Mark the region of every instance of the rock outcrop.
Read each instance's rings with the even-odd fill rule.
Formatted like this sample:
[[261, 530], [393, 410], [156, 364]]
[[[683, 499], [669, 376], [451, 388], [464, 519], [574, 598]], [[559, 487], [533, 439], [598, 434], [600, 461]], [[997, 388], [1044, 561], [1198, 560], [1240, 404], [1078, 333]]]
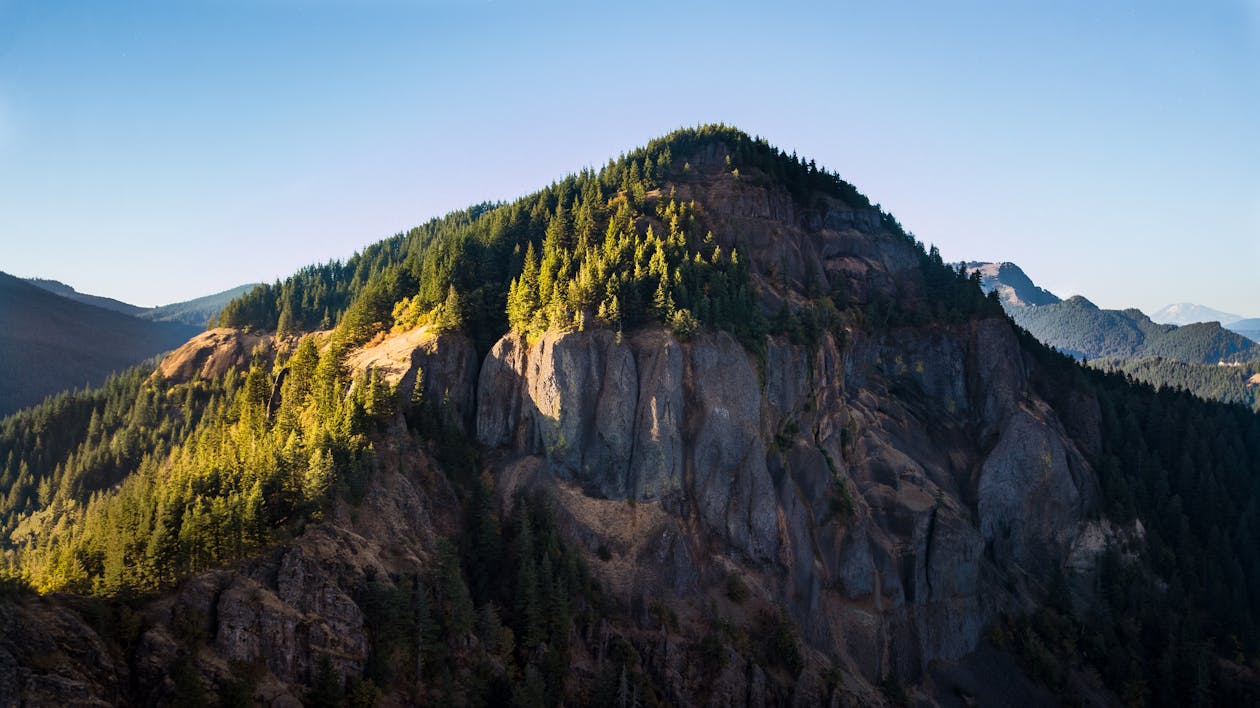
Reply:
[[75, 604], [84, 604], [72, 597], [63, 597], [51, 601], [35, 597], [6, 598], [0, 605], [0, 706], [106, 706], [117, 705], [125, 691], [128, 674], [127, 665], [116, 653], [74, 609]]
[[255, 355], [268, 362], [275, 354], [277, 347], [277, 339], [273, 334], [247, 332], [228, 328], [216, 328], [204, 332], [194, 337], [165, 357], [159, 365], [158, 371], [162, 377], [173, 383], [184, 383], [197, 378], [207, 379], [221, 376], [229, 370], [247, 367]]
[[396, 388], [401, 404], [408, 405], [418, 402], [434, 405], [464, 426], [471, 426], [475, 405], [475, 391], [479, 361], [471, 340], [464, 335], [456, 333], [437, 333], [430, 327], [424, 326], [387, 336], [350, 354], [346, 362], [351, 369], [376, 373], [384, 383]]

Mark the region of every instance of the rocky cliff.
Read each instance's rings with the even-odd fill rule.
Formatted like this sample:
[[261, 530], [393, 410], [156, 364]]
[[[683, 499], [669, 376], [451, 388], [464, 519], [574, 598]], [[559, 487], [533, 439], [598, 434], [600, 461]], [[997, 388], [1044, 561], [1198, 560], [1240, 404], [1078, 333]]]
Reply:
[[[481, 370], [476, 434], [505, 478], [550, 486], [592, 555], [601, 547], [633, 550], [633, 557], [616, 559], [610, 584], [632, 593], [656, 594], [666, 587], [678, 603], [719, 588], [728, 570], [746, 574], [768, 601], [784, 601], [818, 649], [847, 658], [856, 671], [875, 684], [888, 672], [913, 680], [935, 659], [957, 659], [973, 651], [996, 612], [1018, 609], [1026, 595], [1006, 588], [1047, 581], [1098, 504], [1097, 485], [1089, 466], [1052, 409], [1029, 392], [1018, 349], [1006, 322], [994, 320], [956, 329], [854, 338], [842, 347], [829, 336], [816, 351], [772, 340], [762, 363], [726, 334], [705, 334], [683, 343], [659, 329], [622, 337], [606, 331], [550, 334], [531, 344], [511, 334], [496, 345]], [[621, 502], [656, 520], [630, 548], [606, 515], [589, 513], [593, 500]]]
[[[972, 665], [1017, 674], [1008, 658], [994, 658], [983, 637], [998, 616], [1036, 606], [1059, 569], [1088, 574], [1093, 556], [1080, 540], [1100, 510], [1098, 482], [1088, 462], [1098, 404], [1085, 395], [1051, 404], [1034, 391], [1035, 366], [1007, 319], [992, 317], [896, 326], [868, 321], [863, 307], [878, 300], [919, 308], [927, 289], [914, 242], [890, 230], [879, 211], [821, 197], [805, 205], [774, 183], [720, 171], [721, 145], [698, 149], [689, 164], [709, 176], [673, 184], [680, 198], [696, 200], [720, 244], [747, 257], [765, 311], [800, 308], [821, 287], [849, 298], [841, 320], [809, 345], [774, 336], [749, 349], [724, 331], [701, 330], [682, 340], [667, 329], [552, 331], [534, 340], [508, 332], [482, 358], [465, 336], [418, 330], [395, 334], [352, 353], [346, 363], [396, 386], [404, 413], [416, 390], [473, 440], [502, 519], [531, 491], [551, 499], [566, 542], [577, 548], [616, 612], [597, 629], [573, 636], [573, 677], [594, 676], [615, 637], [631, 647], [669, 705], [870, 704], [887, 700], [879, 685], [909, 684], [921, 699], [949, 703], [985, 690]], [[432, 566], [439, 546], [463, 524], [449, 469], [433, 454], [445, 441], [418, 442], [399, 415], [377, 441], [375, 466], [359, 505], [343, 500], [294, 540], [238, 566], [198, 575], [138, 610], [126, 646], [104, 646], [61, 600], [24, 598], [0, 620], [47, 622], [62, 653], [96, 657], [79, 676], [18, 641], [0, 645], [0, 665], [25, 667], [0, 687], [0, 701], [69, 702], [91, 695], [160, 703], [175, 700], [181, 670], [222, 694], [250, 674], [248, 698], [267, 705], [295, 705], [325, 666], [344, 678], [359, 676], [372, 655], [364, 597], [374, 581], [396, 582]], [[274, 351], [273, 340], [215, 330], [162, 366], [165, 377], [181, 380], [244, 364], [255, 350]], [[759, 633], [780, 612], [802, 637], [802, 661], [770, 665]], [[700, 674], [691, 656], [714, 627], [736, 628], [745, 641], [721, 646], [716, 670]], [[1001, 700], [1048, 700], [1024, 681]], [[397, 705], [416, 695], [398, 692], [383, 697]]]

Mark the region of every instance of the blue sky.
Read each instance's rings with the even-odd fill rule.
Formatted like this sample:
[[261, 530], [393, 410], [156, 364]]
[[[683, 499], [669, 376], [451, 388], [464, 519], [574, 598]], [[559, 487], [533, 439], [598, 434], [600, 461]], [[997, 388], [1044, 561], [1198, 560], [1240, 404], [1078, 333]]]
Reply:
[[258, 0], [110, 3], [0, 0], [0, 271], [57, 278], [82, 290], [147, 305], [187, 299], [245, 282], [280, 278], [307, 263], [348, 256], [360, 247], [447, 211], [488, 199], [509, 199], [680, 126], [723, 120], [837, 170], [950, 259], [1013, 259], [1039, 283], [1063, 296], [1080, 292], [1102, 306], [1153, 308], [1189, 300], [1252, 317], [1260, 312], [1260, 0], [1185, 2], [990, 2], [664, 3]]

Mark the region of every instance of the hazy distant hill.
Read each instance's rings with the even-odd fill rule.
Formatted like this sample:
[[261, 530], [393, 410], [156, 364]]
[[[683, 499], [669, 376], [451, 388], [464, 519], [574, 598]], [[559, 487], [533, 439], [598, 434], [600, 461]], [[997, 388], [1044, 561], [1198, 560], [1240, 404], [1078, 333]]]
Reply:
[[1203, 322], [1218, 322], [1225, 326], [1244, 318], [1240, 316], [1193, 303], [1178, 303], [1163, 307], [1150, 315], [1151, 319], [1157, 323], [1181, 325]]
[[1225, 325], [1227, 329], [1242, 335], [1254, 341], [1260, 342], [1260, 318], [1249, 318], [1236, 321]]
[[1260, 359], [1260, 345], [1214, 322], [1199, 322], [1181, 327], [1157, 323], [1137, 309], [1113, 310], [1102, 309], [1080, 295], [1063, 300], [1036, 286], [1018, 266], [1010, 263], [969, 262], [965, 264], [969, 270], [980, 271], [982, 287], [987, 291], [997, 291], [1007, 312], [1021, 325], [1041, 341], [1075, 357], [1089, 359], [1116, 357], [1129, 359], [1153, 357], [1195, 364], [1212, 364]]
[[83, 293], [69, 285], [53, 279], [25, 278], [27, 282], [54, 293], [83, 303], [157, 322], [175, 322], [202, 328], [230, 301], [254, 288], [258, 284], [246, 284], [217, 293], [182, 302], [174, 303], [151, 308], [140, 307], [111, 298]]
[[209, 320], [216, 317], [221, 309], [229, 302], [255, 288], [258, 284], [246, 284], [224, 291], [183, 302], [160, 306], [143, 311], [136, 316], [145, 319], [160, 322], [177, 322], [202, 328], [206, 326]]
[[110, 373], [129, 367], [154, 355], [174, 348], [198, 332], [201, 328], [173, 322], [152, 322], [60, 295], [7, 274], [0, 274], [0, 415], [37, 403], [47, 396], [68, 389], [102, 383]]
[[24, 278], [25, 281], [58, 295], [83, 303], [103, 308], [109, 310], [135, 316], [145, 312], [147, 308], [134, 305], [111, 298], [78, 292], [71, 286], [56, 280], [39, 278]]

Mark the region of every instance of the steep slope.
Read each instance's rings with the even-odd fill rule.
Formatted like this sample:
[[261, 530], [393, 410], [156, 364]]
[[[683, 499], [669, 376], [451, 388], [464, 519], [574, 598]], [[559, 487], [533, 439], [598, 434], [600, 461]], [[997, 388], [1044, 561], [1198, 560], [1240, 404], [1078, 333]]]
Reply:
[[1217, 322], [1223, 325], [1228, 325], [1244, 318], [1238, 315], [1231, 314], [1193, 303], [1179, 303], [1166, 306], [1151, 314], [1151, 319], [1160, 324], [1184, 325], [1203, 322]]
[[[118, 378], [103, 390], [27, 412], [0, 425], [18, 495], [3, 502], [9, 572], [37, 586], [110, 597], [150, 594], [134, 606], [22, 594], [1, 605], [10, 627], [42, 626], [42, 642], [0, 642], [7, 694], [30, 701], [192, 704], [212, 692], [225, 702], [546, 705], [877, 705], [907, 702], [1054, 705], [1056, 694], [1078, 702], [1184, 702], [1196, 694], [1237, 702], [1255, 677], [1227, 651], [1257, 656], [1260, 555], [1248, 539], [1260, 450], [1260, 423], [1242, 410], [1151, 391], [1079, 367], [1018, 331], [974, 278], [947, 266], [849, 184], [736, 131], [714, 125], [673, 135], [510, 205], [465, 211], [242, 297], [223, 311], [221, 325], [166, 362], [163, 376]], [[1209, 431], [1221, 437], [1221, 454], [1199, 447]], [[1195, 460], [1170, 472], [1159, 460]]]
[[100, 385], [109, 373], [130, 367], [147, 358], [176, 347], [198, 330], [178, 323], [153, 323], [60, 296], [7, 274], [0, 273], [0, 358], [5, 373], [0, 380], [0, 415], [38, 402], [47, 396], [71, 388]]

